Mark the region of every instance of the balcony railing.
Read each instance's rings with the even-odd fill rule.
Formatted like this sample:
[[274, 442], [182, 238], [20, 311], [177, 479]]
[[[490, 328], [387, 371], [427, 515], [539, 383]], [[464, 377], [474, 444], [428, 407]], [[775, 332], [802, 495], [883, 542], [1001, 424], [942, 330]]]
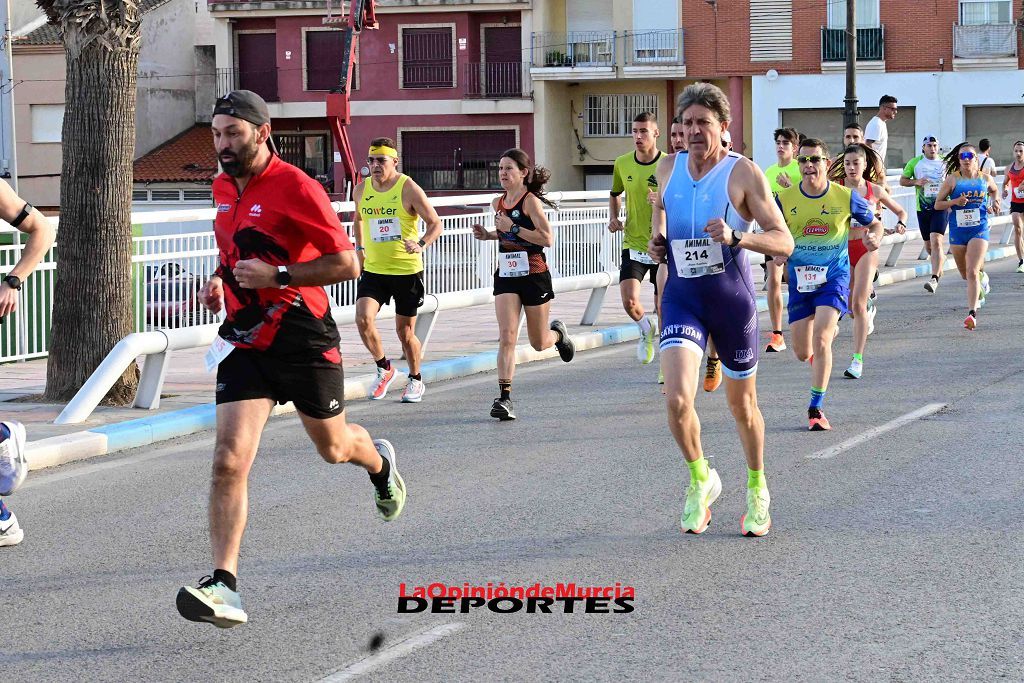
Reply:
[[464, 93], [467, 98], [501, 99], [530, 97], [530, 93], [527, 86], [529, 65], [522, 62], [486, 62], [482, 63], [467, 63], [463, 65], [463, 73]]
[[531, 67], [614, 67], [616, 62], [615, 56], [616, 36], [615, 31], [586, 31], [569, 33], [549, 32], [533, 33], [531, 39], [532, 46]]
[[986, 24], [982, 25], [954, 25], [954, 57], [961, 58], [1013, 57], [1017, 55], [1016, 25], [1012, 24]]
[[[884, 26], [869, 28], [857, 28], [857, 61], [880, 61], [884, 59]], [[847, 35], [846, 29], [834, 29], [821, 27], [822, 62], [845, 62], [847, 57], [847, 47], [846, 43]]]
[[270, 69], [264, 70], [217, 68], [217, 94], [221, 95], [236, 89], [246, 89], [254, 91], [269, 102], [279, 101], [277, 85], [277, 69]]
[[638, 32], [625, 32], [624, 38], [625, 48], [625, 66], [684, 65], [683, 32], [681, 28]]

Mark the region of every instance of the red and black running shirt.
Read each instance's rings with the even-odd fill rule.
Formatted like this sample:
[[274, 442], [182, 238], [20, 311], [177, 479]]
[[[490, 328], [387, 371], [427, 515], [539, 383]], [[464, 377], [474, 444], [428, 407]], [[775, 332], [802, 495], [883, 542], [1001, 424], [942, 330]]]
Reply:
[[[517, 234], [496, 229], [500, 252], [509, 252], [524, 251], [528, 254], [529, 274], [548, 272], [544, 248], [526, 240]], [[513, 224], [518, 226], [522, 229], [531, 230], [535, 229], [534, 223], [525, 210], [525, 200], [531, 193], [526, 191], [516, 204], [508, 208], [505, 203], [507, 193], [498, 200], [497, 212], [507, 214]]]
[[322, 186], [296, 167], [274, 155], [264, 171], [250, 179], [243, 192], [239, 193], [233, 177], [222, 173], [213, 180], [212, 189], [217, 211], [214, 228], [220, 261], [217, 273], [224, 282], [226, 318], [219, 331], [220, 336], [237, 347], [272, 352], [283, 358], [307, 359], [318, 356], [340, 363], [338, 330], [331, 316], [327, 294], [321, 286], [304, 286], [253, 290], [241, 288], [231, 272], [237, 262], [246, 259], [258, 259], [275, 266], [306, 262], [354, 248]]

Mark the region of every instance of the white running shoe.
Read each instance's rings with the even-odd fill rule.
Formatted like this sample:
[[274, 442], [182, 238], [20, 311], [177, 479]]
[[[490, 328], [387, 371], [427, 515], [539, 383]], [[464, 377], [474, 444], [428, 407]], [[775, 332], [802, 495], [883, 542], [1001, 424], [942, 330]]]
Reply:
[[924, 285], [924, 289], [930, 293], [935, 293], [938, 288], [939, 282], [938, 278], [931, 277]]
[[644, 365], [650, 364], [655, 359], [655, 347], [654, 340], [656, 332], [654, 325], [648, 320], [649, 328], [647, 333], [642, 333], [638, 341], [637, 350], [637, 359]]
[[1024, 261], [1021, 261], [1016, 269], [1016, 273], [1024, 273]]
[[186, 586], [179, 589], [176, 599], [176, 605], [180, 615], [191, 621], [210, 623], [220, 628], [230, 628], [247, 622], [248, 617], [243, 609], [239, 593], [230, 589], [222, 581], [215, 581], [208, 576], [201, 579], [197, 587]]
[[867, 334], [870, 335], [874, 332], [875, 326], [875, 317], [877, 313], [877, 308], [869, 300], [869, 305], [867, 311], [867, 319], [868, 325], [867, 330]]
[[987, 272], [982, 271], [981, 276], [981, 284], [983, 292], [987, 296], [991, 291], [990, 279]]
[[26, 441], [26, 431], [24, 425], [15, 421], [0, 422], [10, 431], [10, 437], [0, 443], [0, 496], [9, 496], [25, 481], [29, 467], [25, 457]]
[[856, 379], [860, 379], [863, 371], [863, 364], [862, 360], [853, 359], [849, 367], [844, 374], [847, 378]]
[[0, 547], [5, 546], [12, 546], [21, 543], [24, 537], [24, 532], [18, 523], [16, 516], [11, 512], [8, 520], [0, 520]]
[[420, 403], [425, 392], [425, 385], [421, 380], [409, 379], [400, 401], [407, 403]]

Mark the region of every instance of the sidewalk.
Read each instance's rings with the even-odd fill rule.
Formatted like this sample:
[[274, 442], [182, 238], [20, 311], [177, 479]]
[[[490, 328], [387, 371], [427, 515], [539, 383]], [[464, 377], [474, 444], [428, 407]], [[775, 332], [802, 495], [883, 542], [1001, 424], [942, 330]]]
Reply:
[[[42, 394], [45, 384], [47, 359], [3, 365], [0, 371], [0, 418], [24, 422], [30, 439], [29, 458], [34, 467], [48, 466], [170, 438], [207, 428], [212, 424], [215, 374], [206, 372], [203, 359], [205, 348], [173, 353], [159, 408], [152, 411], [130, 408], [97, 407], [88, 421], [74, 425], [53, 425], [64, 405], [18, 402], [17, 398]], [[488, 370], [497, 347], [497, 328], [492, 305], [441, 312], [424, 357], [425, 369], [440, 368], [443, 377], [459, 376]], [[637, 329], [622, 311], [617, 285], [608, 289], [597, 325], [590, 327], [578, 325], [591, 292], [558, 294], [552, 306], [551, 319], [561, 319], [585, 349], [637, 339]], [[347, 388], [361, 381], [367, 384], [376, 368], [361, 342], [354, 324], [340, 328]], [[923, 246], [919, 237], [907, 242], [895, 268], [881, 268], [879, 287], [930, 273], [927, 263], [916, 259]], [[91, 449], [78, 447], [75, 439], [81, 435], [112, 434], [139, 430], [121, 429], [126, 422], [144, 420], [147, 434], [119, 440], [105, 437]], [[381, 320], [378, 326], [387, 355], [395, 361], [400, 352], [391, 320]], [[555, 356], [553, 349], [540, 355], [528, 348], [524, 329], [520, 338], [520, 359]], [[1013, 247], [990, 246], [989, 260], [1014, 256]], [[754, 266], [752, 271], [759, 289], [761, 310], [765, 310], [761, 267]], [[386, 400], [398, 400], [406, 382], [400, 377], [393, 385]], [[645, 307], [653, 315], [653, 289], [645, 283], [643, 299]], [[41, 457], [45, 439], [59, 443], [61, 447]], [[632, 348], [623, 350], [624, 361], [635, 362]], [[424, 372], [428, 387], [424, 400], [430, 402], [429, 373]], [[395, 363], [401, 372], [407, 367], [403, 360]], [[174, 423], [181, 414], [188, 417], [183, 424]], [[459, 358], [468, 362], [438, 363]], [[652, 382], [658, 365], [651, 364]], [[952, 268], [952, 258], [947, 258], [947, 268]], [[882, 249], [883, 261], [889, 249]]]

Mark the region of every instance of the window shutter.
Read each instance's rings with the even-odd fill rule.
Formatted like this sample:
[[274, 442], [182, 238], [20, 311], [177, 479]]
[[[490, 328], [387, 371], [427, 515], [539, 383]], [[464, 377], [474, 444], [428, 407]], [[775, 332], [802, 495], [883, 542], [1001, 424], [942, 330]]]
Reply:
[[792, 61], [792, 0], [750, 0], [750, 61]]

